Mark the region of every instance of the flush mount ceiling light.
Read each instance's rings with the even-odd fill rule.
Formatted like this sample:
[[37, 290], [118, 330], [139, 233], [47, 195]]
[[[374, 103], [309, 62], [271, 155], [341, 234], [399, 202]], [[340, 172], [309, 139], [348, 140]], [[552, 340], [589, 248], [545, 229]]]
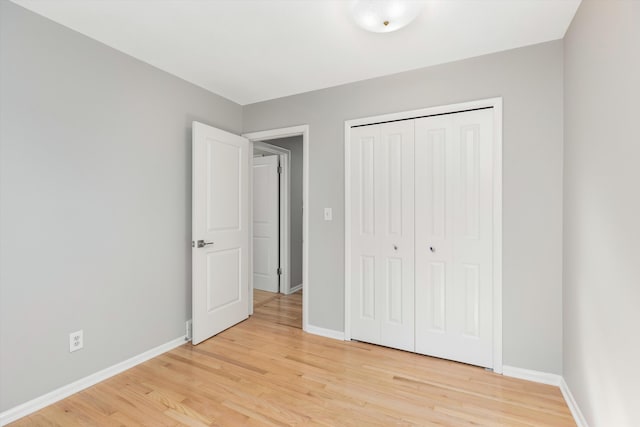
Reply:
[[350, 7], [350, 11], [353, 19], [360, 27], [368, 31], [380, 33], [395, 31], [407, 25], [416, 18], [422, 9], [424, 4], [423, 2], [414, 0], [352, 0]]

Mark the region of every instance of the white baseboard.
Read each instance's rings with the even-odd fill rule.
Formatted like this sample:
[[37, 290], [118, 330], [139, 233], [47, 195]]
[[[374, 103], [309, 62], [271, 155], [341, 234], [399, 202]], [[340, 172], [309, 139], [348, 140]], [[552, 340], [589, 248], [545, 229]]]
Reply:
[[555, 386], [559, 387], [569, 409], [578, 427], [589, 427], [585, 419], [563, 377], [557, 374], [543, 372], [504, 365], [503, 368], [503, 375], [506, 376]]
[[560, 385], [560, 389], [565, 400], [569, 408], [578, 427], [588, 427], [586, 420], [572, 394], [567, 384], [562, 377]]
[[328, 329], [323, 328], [311, 325], [307, 325], [305, 332], [321, 336], [338, 340], [344, 341], [345, 337], [344, 332]]
[[561, 375], [538, 371], [504, 365], [503, 366], [503, 375], [506, 376], [540, 383], [557, 386], [560, 386], [562, 379]]
[[298, 285], [294, 287], [289, 289], [288, 295], [292, 294], [302, 289], [303, 285], [301, 284]]
[[131, 358], [59, 388], [41, 396], [0, 413], [0, 426], [3, 426], [18, 419], [28, 415], [78, 392], [118, 374], [150, 359], [184, 344], [188, 341], [185, 336], [182, 336]]

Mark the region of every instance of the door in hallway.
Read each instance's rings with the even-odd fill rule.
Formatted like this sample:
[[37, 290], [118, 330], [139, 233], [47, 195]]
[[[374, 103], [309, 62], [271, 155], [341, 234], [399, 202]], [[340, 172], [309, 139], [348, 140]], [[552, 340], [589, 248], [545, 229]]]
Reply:
[[278, 155], [253, 157], [253, 285], [254, 289], [272, 292], [279, 292], [279, 191]]

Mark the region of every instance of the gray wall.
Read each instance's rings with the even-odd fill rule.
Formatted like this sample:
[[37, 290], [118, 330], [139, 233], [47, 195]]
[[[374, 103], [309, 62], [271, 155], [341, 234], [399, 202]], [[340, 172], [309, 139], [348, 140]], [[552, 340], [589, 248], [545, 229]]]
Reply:
[[[302, 124], [310, 125], [310, 173], [309, 285], [309, 321], [314, 326], [343, 331], [344, 318], [344, 120], [490, 97], [502, 96], [504, 101], [504, 121], [503, 268], [504, 364], [554, 373], [562, 373], [562, 137], [562, 62], [563, 48], [561, 40], [452, 63], [250, 105], [243, 107], [244, 132], [256, 131]], [[334, 221], [323, 221], [323, 207], [334, 207]]]
[[291, 264], [291, 288], [302, 284], [303, 279], [302, 270], [302, 244], [303, 230], [302, 226], [303, 204], [303, 145], [302, 136], [296, 136], [287, 138], [268, 140], [266, 143], [290, 150], [291, 152], [290, 160], [291, 164], [290, 179], [291, 187], [290, 212], [291, 232], [290, 236]]
[[640, 116], [640, 1], [599, 1], [583, 0], [564, 40], [565, 55], [564, 72], [565, 78], [564, 233], [564, 377], [590, 426], [637, 426], [640, 419], [640, 339], [637, 332], [640, 321], [640, 172], [640, 140], [635, 130]]
[[[185, 334], [185, 320], [190, 318], [191, 162], [190, 135], [191, 120], [198, 120], [239, 134], [242, 110], [240, 106], [167, 74], [10, 3], [0, 0], [0, 115], [0, 412]], [[68, 333], [84, 328], [85, 349], [74, 353], [68, 351]]]

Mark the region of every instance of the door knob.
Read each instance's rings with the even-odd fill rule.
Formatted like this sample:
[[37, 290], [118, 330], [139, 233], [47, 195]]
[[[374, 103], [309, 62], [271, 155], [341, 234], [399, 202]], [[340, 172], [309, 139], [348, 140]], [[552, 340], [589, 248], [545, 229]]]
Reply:
[[398, 246], [397, 245], [393, 245], [393, 249], [397, 251], [398, 250]]
[[198, 240], [197, 243], [197, 248], [202, 248], [208, 245], [212, 245], [215, 243], [213, 242], [206, 242], [203, 240]]
[[433, 246], [430, 246], [429, 249], [432, 253], [435, 253], [436, 250], [435, 249]]

